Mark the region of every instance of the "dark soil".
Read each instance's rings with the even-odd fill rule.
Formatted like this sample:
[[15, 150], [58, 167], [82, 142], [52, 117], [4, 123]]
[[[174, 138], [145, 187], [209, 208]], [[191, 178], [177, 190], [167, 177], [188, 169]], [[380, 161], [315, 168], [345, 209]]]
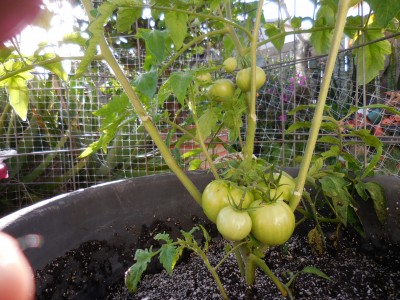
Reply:
[[[82, 244], [80, 248], [69, 252], [64, 256], [57, 259], [36, 274], [38, 290], [37, 299], [149, 299], [221, 299], [217, 288], [210, 274], [201, 260], [192, 253], [187, 252], [170, 277], [156, 262], [151, 265], [152, 271], [143, 277], [136, 294], [131, 294], [125, 289], [123, 280], [124, 272], [132, 263], [135, 249], [148, 247], [152, 244], [157, 247], [151, 239], [156, 232], [170, 231], [171, 227], [169, 222], [156, 222], [150, 228], [144, 227], [140, 239], [136, 244], [113, 246], [104, 241], [92, 241]], [[375, 248], [352, 232], [343, 232], [339, 242], [327, 234], [328, 249], [321, 255], [314, 253], [307, 241], [306, 234], [311, 227], [305, 226], [296, 230], [293, 237], [283, 246], [271, 248], [267, 253], [265, 259], [269, 266], [282, 282], [286, 283], [291, 275], [308, 266], [316, 267], [332, 279], [327, 280], [312, 274], [301, 273], [290, 287], [295, 299], [400, 299], [400, 245], [388, 244], [379, 248]], [[267, 276], [258, 271], [254, 287], [248, 287], [240, 276], [233, 255], [218, 268], [218, 273], [231, 299], [283, 299], [276, 287]], [[216, 265], [224, 253], [224, 240], [214, 237], [208, 256], [212, 265]], [[215, 236], [215, 227], [208, 227]]]

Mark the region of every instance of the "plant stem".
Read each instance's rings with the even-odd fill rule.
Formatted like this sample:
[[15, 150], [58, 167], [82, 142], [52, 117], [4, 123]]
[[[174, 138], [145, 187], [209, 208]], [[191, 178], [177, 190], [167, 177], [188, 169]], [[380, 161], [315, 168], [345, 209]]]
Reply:
[[308, 140], [303, 158], [301, 163], [294, 193], [290, 200], [289, 204], [292, 210], [294, 211], [298, 205], [301, 199], [308, 171], [314, 151], [319, 132], [325, 105], [327, 95], [329, 88], [332, 75], [343, 33], [349, 8], [350, 0], [339, 0], [337, 17], [333, 34], [331, 47], [328, 56], [317, 104], [312, 122]]
[[267, 265], [262, 259], [258, 257], [253, 254], [250, 254], [248, 259], [250, 263], [255, 265], [262, 269], [266, 275], [268, 275], [277, 287], [283, 296], [286, 297], [288, 293], [287, 292], [285, 285], [276, 277]]
[[216, 283], [221, 295], [222, 299], [229, 299], [224, 287], [216, 271], [212, 266], [209, 261], [205, 253], [199, 249], [193, 248], [193, 249], [202, 259], [207, 268], [210, 272]]
[[[198, 204], [201, 204], [201, 193], [177, 163], [170, 150], [164, 142], [158, 130], [153, 123], [150, 116], [148, 115], [126, 76], [116, 60], [108, 45], [103, 34], [99, 42], [100, 49], [105, 61], [107, 62], [109, 66], [113, 71], [116, 77], [130, 100], [145, 128], [158, 148], [166, 163], [171, 170], [178, 178]], [[86, 12], [90, 19], [92, 19], [90, 14], [91, 8], [91, 0], [81, 0], [85, 8]]]
[[246, 138], [245, 145], [243, 151], [244, 159], [249, 162], [252, 160], [254, 149], [254, 144], [256, 128], [256, 92], [256, 54], [257, 46], [258, 34], [261, 18], [263, 11], [263, 0], [258, 2], [257, 13], [253, 33], [251, 39], [251, 82], [250, 101], [247, 119], [247, 125]]

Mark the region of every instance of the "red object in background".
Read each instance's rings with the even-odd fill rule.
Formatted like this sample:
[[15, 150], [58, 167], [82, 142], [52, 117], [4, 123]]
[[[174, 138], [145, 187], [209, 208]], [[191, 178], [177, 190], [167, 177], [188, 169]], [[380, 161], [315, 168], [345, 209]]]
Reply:
[[1, 162], [0, 165], [0, 180], [3, 179], [8, 178], [8, 171], [7, 167], [5, 163]]
[[0, 46], [6, 41], [10, 39], [22, 31], [25, 27], [33, 22], [38, 14], [40, 10], [40, 5], [42, 4], [42, 0], [0, 0]]

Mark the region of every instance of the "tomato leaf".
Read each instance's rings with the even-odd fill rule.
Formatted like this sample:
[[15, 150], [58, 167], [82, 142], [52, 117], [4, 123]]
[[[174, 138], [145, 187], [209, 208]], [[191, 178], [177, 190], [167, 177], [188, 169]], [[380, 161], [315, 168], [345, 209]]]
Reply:
[[146, 96], [151, 99], [155, 94], [157, 89], [158, 79], [158, 72], [156, 71], [150, 71], [150, 72], [142, 74], [133, 82], [133, 84], [140, 92]]
[[[352, 51], [356, 57], [356, 62], [358, 69], [357, 75], [358, 84], [360, 85], [369, 83], [372, 80], [378, 75], [380, 71], [384, 69], [386, 55], [391, 54], [391, 46], [389, 40], [385, 40], [363, 46], [362, 50], [356, 49]], [[375, 30], [367, 30], [363, 34], [358, 36], [355, 42], [355, 46], [365, 43], [371, 42], [378, 39], [382, 38], [385, 36], [383, 32]], [[364, 80], [364, 73], [365, 75], [365, 83]], [[364, 68], [364, 63], [365, 65], [365, 71]]]
[[350, 184], [343, 178], [339, 177], [332, 174], [320, 179], [319, 180], [323, 192], [327, 197], [331, 198], [337, 215], [341, 221], [346, 227], [347, 223], [347, 216], [348, 208], [351, 202], [352, 198], [350, 194], [347, 189], [347, 186]]
[[134, 259], [136, 260], [135, 264], [134, 264], [129, 268], [125, 274], [125, 284], [129, 291], [134, 292], [136, 291], [138, 284], [143, 273], [147, 268], [148, 264], [150, 263], [153, 256], [154, 255], [152, 251], [147, 249], [143, 250], [141, 249], [137, 249], [139, 250], [136, 250]]
[[191, 82], [193, 81], [194, 77], [193, 73], [191, 72], [175, 72], [173, 73], [172, 73], [168, 81], [173, 92], [176, 96], [180, 104], [184, 106], [185, 105], [185, 101], [186, 94]]
[[283, 24], [279, 27], [278, 28], [275, 24], [269, 23], [264, 24], [265, 32], [266, 35], [271, 39], [273, 39], [271, 41], [275, 48], [279, 51], [281, 51], [283, 47], [285, 39], [285, 37], [283, 36], [279, 38], [273, 38], [276, 36], [280, 34], [285, 32], [284, 26], [284, 22], [281, 23]]
[[375, 18], [375, 20], [379, 26], [383, 28], [387, 27], [390, 22], [396, 15], [400, 13], [400, 1], [396, 0], [385, 0], [384, 5], [381, 4], [383, 4], [381, 0], [368, 0], [367, 2], [371, 7], [374, 12]]
[[183, 248], [179, 247], [179, 248], [171, 244], [163, 244], [160, 249], [159, 260], [162, 265], [169, 275], [171, 275], [176, 264], [178, 260], [182, 253]]
[[197, 131], [198, 135], [197, 136], [201, 135], [204, 141], [211, 133], [216, 126], [219, 120], [219, 109], [215, 108], [210, 108], [205, 111], [200, 117], [198, 121], [198, 126]]
[[119, 8], [116, 23], [117, 31], [120, 32], [124, 32], [129, 33], [132, 31], [131, 28], [132, 24], [138, 19], [142, 16], [142, 9], [140, 8]]
[[5, 86], [7, 92], [9, 96], [9, 100], [11, 105], [19, 117], [24, 121], [26, 121], [27, 117], [28, 106], [29, 96], [29, 91], [27, 85], [27, 81], [23, 77], [15, 76], [8, 79]]
[[379, 221], [380, 221], [383, 225], [386, 219], [386, 203], [384, 195], [384, 191], [382, 187], [378, 184], [374, 182], [369, 182], [365, 183], [365, 188], [373, 202], [375, 211]]
[[303, 268], [301, 272], [309, 274], [313, 274], [325, 279], [329, 281], [332, 281], [332, 279], [323, 272], [317, 268], [312, 266], [307, 266]]
[[200, 168], [201, 164], [203, 161], [199, 159], [194, 159], [189, 162], [189, 171], [199, 170], [198, 169]]
[[[328, 53], [330, 48], [333, 31], [333, 29], [323, 29], [325, 30], [316, 31], [311, 34], [310, 41], [314, 49], [317, 54], [323, 54]], [[314, 27], [317, 28], [321, 28], [325, 27], [334, 26], [335, 20], [335, 14], [333, 9], [327, 5], [322, 5], [318, 11]]]
[[138, 37], [142, 38], [144, 39], [146, 44], [146, 48], [157, 61], [158, 63], [162, 62], [165, 56], [165, 46], [166, 38], [168, 33], [166, 31], [154, 30], [144, 29], [140, 28], [139, 30], [138, 28]]
[[174, 50], [178, 50], [182, 47], [187, 31], [187, 15], [185, 14], [173, 12], [169, 12], [165, 14], [165, 24], [169, 34], [174, 44], [176, 49]]
[[285, 132], [286, 134], [289, 133], [293, 132], [299, 129], [306, 128], [310, 128], [311, 126], [311, 122], [307, 121], [301, 121], [303, 122], [298, 122], [294, 123], [291, 125], [289, 127]]

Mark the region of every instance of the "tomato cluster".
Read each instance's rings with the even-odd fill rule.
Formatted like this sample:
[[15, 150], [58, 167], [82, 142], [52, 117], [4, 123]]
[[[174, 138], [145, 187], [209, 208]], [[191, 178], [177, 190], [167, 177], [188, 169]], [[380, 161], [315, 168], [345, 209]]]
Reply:
[[265, 180], [258, 184], [257, 188], [252, 190], [223, 179], [215, 180], [208, 184], [205, 189], [202, 196], [202, 207], [204, 212], [209, 219], [216, 224], [218, 230], [223, 237], [229, 240], [236, 241], [242, 240], [251, 235], [261, 243], [271, 246], [280, 245], [286, 242], [292, 236], [295, 226], [295, 218], [292, 211], [286, 202], [289, 200], [294, 188], [294, 180], [288, 175], [277, 174], [270, 175], [265, 175]]
[[[197, 79], [200, 83], [211, 83], [212, 84], [208, 87], [207, 96], [212, 100], [225, 103], [231, 100], [235, 93], [235, 85], [232, 80], [228, 79], [218, 79], [212, 83], [211, 82], [211, 74], [207, 72], [203, 72], [197, 76]], [[251, 79], [252, 75], [251, 68], [244, 68], [246, 69], [239, 70], [236, 75], [236, 85], [241, 91], [245, 93], [250, 91], [251, 85]], [[233, 57], [229, 57], [223, 62], [222, 67], [227, 73], [232, 73], [236, 70], [238, 65], [237, 60]], [[264, 84], [266, 80], [266, 76], [265, 72], [261, 68], [257, 66], [256, 69], [256, 74], [255, 78], [256, 82], [256, 89], [258, 89]]]

